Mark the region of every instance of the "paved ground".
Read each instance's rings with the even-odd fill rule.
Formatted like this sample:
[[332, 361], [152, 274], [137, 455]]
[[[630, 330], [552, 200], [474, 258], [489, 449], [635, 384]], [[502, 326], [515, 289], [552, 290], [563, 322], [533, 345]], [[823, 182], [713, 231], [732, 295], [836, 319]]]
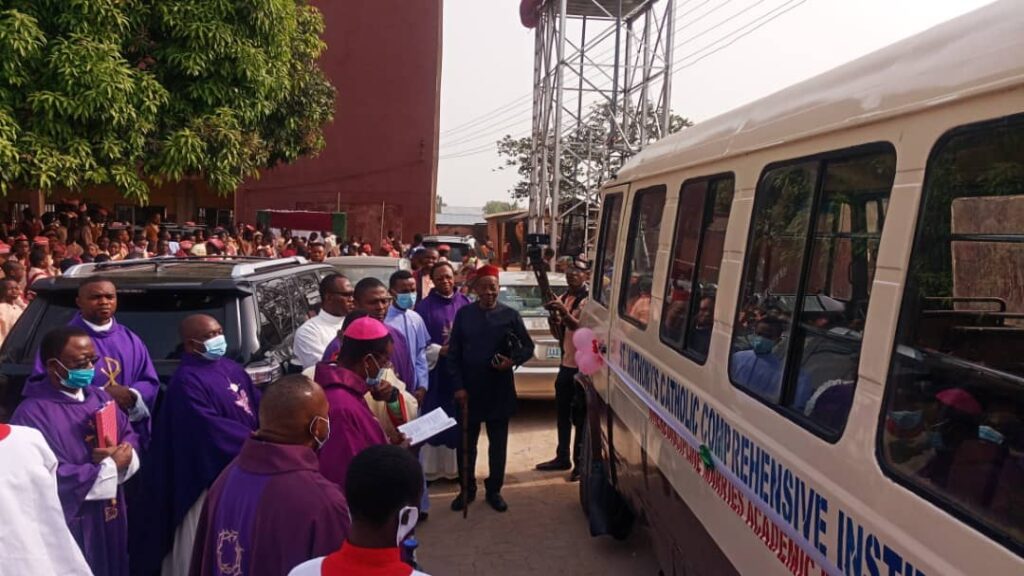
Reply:
[[579, 505], [577, 484], [568, 482], [562, 473], [540, 473], [533, 470], [534, 464], [553, 457], [555, 442], [553, 402], [523, 402], [512, 424], [506, 482], [503, 494], [510, 508], [503, 515], [493, 511], [483, 500], [482, 479], [486, 477], [486, 439], [482, 433], [477, 473], [480, 484], [479, 499], [471, 506], [467, 520], [447, 507], [459, 490], [455, 482], [436, 482], [431, 486], [432, 510], [429, 520], [416, 530], [421, 543], [418, 556], [421, 567], [433, 576], [461, 576], [478, 575], [497, 576], [529, 574], [533, 576], [618, 575], [655, 576], [659, 571], [643, 529], [637, 529], [628, 541], [618, 542], [609, 537], [591, 538]]

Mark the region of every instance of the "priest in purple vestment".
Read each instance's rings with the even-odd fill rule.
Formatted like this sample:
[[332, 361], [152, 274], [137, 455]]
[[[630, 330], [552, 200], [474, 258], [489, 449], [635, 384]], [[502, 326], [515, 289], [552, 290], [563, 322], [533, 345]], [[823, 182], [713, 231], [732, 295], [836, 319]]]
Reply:
[[330, 437], [329, 405], [322, 389], [303, 375], [289, 375], [267, 385], [261, 398], [259, 416], [260, 427], [251, 438], [246, 439], [239, 454], [221, 473], [209, 491], [198, 525], [190, 572], [192, 576], [244, 575], [251, 576], [280, 576], [309, 559], [327, 554], [338, 548], [348, 535], [349, 517], [347, 504], [340, 487], [322, 476], [315, 448], [324, 446]]
[[[115, 284], [108, 279], [97, 276], [86, 278], [79, 287], [76, 303], [80, 310], [68, 324], [85, 330], [92, 340], [97, 356], [94, 378], [91, 385], [103, 388], [126, 414], [139, 438], [139, 448], [144, 452], [149, 443], [150, 416], [159, 388], [159, 380], [147, 348], [138, 336], [115, 320], [114, 315], [117, 309], [117, 296]], [[37, 354], [35, 366], [26, 383], [48, 383], [47, 368]]]
[[113, 400], [101, 387], [91, 386], [96, 350], [88, 333], [75, 325], [56, 329], [45, 335], [39, 349], [47, 378], [26, 383], [23, 401], [12, 416], [12, 423], [32, 427], [40, 431], [57, 458], [58, 492], [66, 521], [93, 573], [106, 576], [125, 576], [129, 573], [127, 512], [122, 484], [139, 469], [138, 438], [121, 410], [113, 410], [117, 437], [106, 437], [107, 448], [98, 448], [96, 413]]
[[[442, 347], [436, 367], [430, 373], [430, 383], [421, 413], [426, 414], [440, 406], [451, 417], [459, 416], [454, 401], [454, 389], [451, 384], [447, 362], [449, 338], [457, 310], [471, 303], [468, 297], [456, 290], [454, 268], [448, 262], [440, 262], [432, 269], [433, 291], [417, 305], [416, 310], [425, 322], [432, 343]], [[454, 427], [429, 439], [427, 443], [432, 446], [443, 446], [453, 450], [459, 445], [459, 427]]]
[[203, 313], [185, 317], [179, 327], [183, 352], [180, 365], [170, 380], [163, 401], [154, 421], [152, 442], [143, 467], [144, 488], [147, 498], [143, 505], [139, 554], [133, 549], [132, 563], [135, 574], [158, 574], [181, 574], [187, 572], [197, 523], [207, 491], [221, 472], [240, 451], [244, 443], [258, 427], [257, 419], [259, 394], [243, 366], [224, 356], [228, 348], [223, 329], [216, 319]]
[[[385, 323], [392, 299], [387, 287], [378, 278], [368, 277], [359, 281], [355, 288], [356, 310], [363, 310], [371, 317], [381, 322]], [[416, 372], [412, 362], [412, 355], [406, 339], [400, 330], [385, 324], [390, 336], [392, 344], [390, 358], [391, 364], [398, 377], [410, 390], [416, 383]], [[335, 339], [328, 347], [323, 357], [323, 361], [330, 362], [335, 360], [341, 345], [340, 339]]]
[[386, 381], [380, 379], [380, 373], [389, 366], [390, 338], [388, 331], [382, 323], [370, 317], [363, 317], [353, 321], [345, 330], [343, 343], [336, 363], [321, 363], [316, 366], [315, 381], [323, 387], [330, 406], [330, 427], [334, 437], [332, 442], [325, 444], [319, 454], [321, 473], [344, 489], [348, 467], [355, 455], [368, 446], [389, 443], [382, 427], [366, 403], [365, 394], [369, 391], [375, 400], [390, 400], [398, 390]]

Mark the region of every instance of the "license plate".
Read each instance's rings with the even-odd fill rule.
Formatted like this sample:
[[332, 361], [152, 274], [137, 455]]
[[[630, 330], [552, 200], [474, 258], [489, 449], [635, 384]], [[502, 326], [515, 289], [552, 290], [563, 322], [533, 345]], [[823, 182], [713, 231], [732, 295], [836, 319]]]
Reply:
[[561, 352], [560, 348], [556, 347], [548, 347], [546, 357], [548, 359], [559, 359], [561, 356]]

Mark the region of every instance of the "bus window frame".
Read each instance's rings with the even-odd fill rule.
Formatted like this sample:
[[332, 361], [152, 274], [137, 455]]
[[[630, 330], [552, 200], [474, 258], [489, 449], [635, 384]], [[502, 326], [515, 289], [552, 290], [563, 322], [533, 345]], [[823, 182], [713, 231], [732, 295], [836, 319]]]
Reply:
[[[609, 200], [616, 199], [619, 207], [617, 234], [621, 230], [622, 216], [625, 206], [625, 196], [624, 192], [607, 193], [602, 199], [601, 206], [600, 228], [596, 246], [594, 268], [595, 273], [591, 281], [591, 300], [606, 309], [610, 309], [608, 302], [604, 302], [601, 292], [602, 288], [600, 280], [602, 279], [605, 272], [604, 262], [607, 251], [608, 240], [607, 236], [610, 225], [611, 214], [608, 209]], [[609, 300], [614, 300], [614, 277], [609, 280], [613, 289]]]
[[[887, 140], [879, 140], [834, 150], [772, 162], [763, 167], [756, 182], [749, 220], [734, 314], [727, 355], [726, 374], [732, 387], [824, 442], [835, 446], [842, 437], [849, 422], [849, 412], [840, 429], [832, 430], [822, 426], [789, 405], [796, 391], [796, 376], [789, 367], [799, 361], [798, 354], [802, 349], [791, 341], [783, 361], [783, 373], [779, 400], [775, 402], [764, 399], [746, 387], [735, 382], [731, 373], [733, 346], [740, 323], [743, 291], [748, 279], [748, 261], [754, 236], [758, 204], [757, 200], [767, 173], [780, 168], [813, 162], [817, 164], [809, 211], [808, 230], [805, 236], [800, 270], [794, 302], [793, 318], [789, 328], [791, 337], [803, 311], [803, 295], [806, 290], [810, 271], [809, 261], [814, 249], [813, 240], [817, 233], [817, 217], [829, 161], [851, 159], [882, 153], [891, 153], [898, 166], [898, 148]], [[856, 380], [854, 386], [854, 397], [851, 403], [851, 410], [860, 382], [859, 360]], [[890, 197], [895, 186], [895, 171], [893, 181], [890, 187]]]
[[[694, 273], [691, 282], [691, 295], [695, 281], [700, 275], [701, 266], [704, 260], [703, 253], [705, 246], [706, 229], [714, 215], [714, 203], [709, 201], [713, 193], [711, 184], [723, 180], [731, 179], [733, 183], [733, 201], [735, 201], [736, 187], [736, 174], [730, 171], [686, 179], [679, 186], [676, 211], [674, 215], [674, 228], [670, 247], [668, 269], [664, 285], [665, 291], [672, 280], [672, 267], [676, 254], [678, 235], [680, 231], [679, 214], [682, 209], [681, 203], [683, 191], [687, 186], [703, 182], [707, 184], [703, 201], [703, 212], [699, 229], [693, 269]], [[689, 337], [690, 327], [700, 301], [691, 297], [688, 307], [687, 320], [683, 328], [683, 339], [679, 349], [666, 339], [659, 323], [659, 339], [662, 344], [700, 366], [705, 365], [711, 353], [710, 348], [706, 354], [698, 354], [689, 347]], [[730, 205], [729, 221], [732, 217], [731, 206]], [[664, 321], [664, 313], [660, 321]]]
[[[974, 132], [982, 132], [1000, 127], [1024, 126], [1024, 113], [1016, 113], [954, 126], [941, 134], [932, 146], [928, 155], [914, 222], [915, 228], [912, 243], [908, 254], [906, 276], [903, 283], [890, 357], [875, 430], [875, 459], [883, 475], [916, 497], [926, 501], [1019, 557], [1024, 556], [1024, 542], [1018, 542], [1008, 534], [994, 529], [966, 511], [965, 507], [946, 495], [930, 490], [924, 485], [913, 482], [897, 472], [886, 458], [883, 443], [885, 438], [884, 429], [888, 412], [896, 386], [890, 382], [896, 366], [898, 352], [904, 328], [904, 313], [906, 309], [908, 280], [922, 231], [922, 219], [925, 215], [925, 204], [934, 173], [932, 166], [937, 157], [954, 138]], [[915, 323], [920, 317], [914, 317]]]
[[[637, 210], [643, 205], [638, 202], [644, 195], [661, 192], [667, 201], [668, 189], [666, 184], [655, 184], [638, 190], [633, 193], [629, 208], [629, 225], [625, 243], [625, 249], [622, 253], [619, 269], [620, 275], [618, 301], [616, 308], [616, 314], [618, 318], [632, 325], [645, 333], [652, 322], [650, 315], [646, 323], [641, 322], [628, 314], [625, 296], [628, 292], [628, 283], [633, 271], [633, 255], [634, 245], [639, 228], [639, 218], [634, 219]], [[654, 290], [657, 265], [657, 254], [658, 250], [656, 246], [651, 279], [651, 303], [650, 314], [654, 315]], [[627, 262], [627, 253], [630, 266], [629, 270], [624, 269]], [[659, 243], [661, 232], [661, 226], [659, 222]], [[664, 209], [660, 217], [664, 220]]]

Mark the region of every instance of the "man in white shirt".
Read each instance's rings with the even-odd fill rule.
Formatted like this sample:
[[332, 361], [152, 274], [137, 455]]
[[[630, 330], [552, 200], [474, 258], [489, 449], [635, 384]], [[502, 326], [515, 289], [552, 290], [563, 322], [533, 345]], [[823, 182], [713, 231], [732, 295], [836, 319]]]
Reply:
[[56, 473], [59, 496], [65, 520], [93, 572], [97, 574], [124, 576], [128, 574], [127, 519], [123, 484], [139, 470], [138, 439], [124, 411], [114, 408], [107, 412], [113, 420], [112, 430], [98, 437], [96, 417], [99, 410], [111, 408], [112, 398], [102, 387], [92, 385], [97, 352], [87, 331], [77, 326], [66, 326], [47, 332], [40, 345], [40, 358], [46, 371], [46, 380], [27, 381], [24, 391], [25, 398], [13, 415], [11, 423], [36, 428], [53, 451], [57, 461]]
[[293, 363], [305, 369], [320, 362], [327, 347], [337, 336], [346, 315], [352, 311], [355, 306], [353, 285], [345, 276], [338, 274], [330, 274], [322, 279], [319, 286], [321, 309], [318, 315], [306, 321], [295, 333], [293, 345]]
[[0, 461], [5, 462], [0, 468], [0, 517], [17, 522], [17, 529], [0, 530], [0, 567], [12, 574], [58, 574], [76, 576], [88, 576], [92, 573], [85, 559], [67, 527], [58, 495], [56, 474], [58, 466], [58, 460], [39, 431], [28, 427], [0, 424]]

